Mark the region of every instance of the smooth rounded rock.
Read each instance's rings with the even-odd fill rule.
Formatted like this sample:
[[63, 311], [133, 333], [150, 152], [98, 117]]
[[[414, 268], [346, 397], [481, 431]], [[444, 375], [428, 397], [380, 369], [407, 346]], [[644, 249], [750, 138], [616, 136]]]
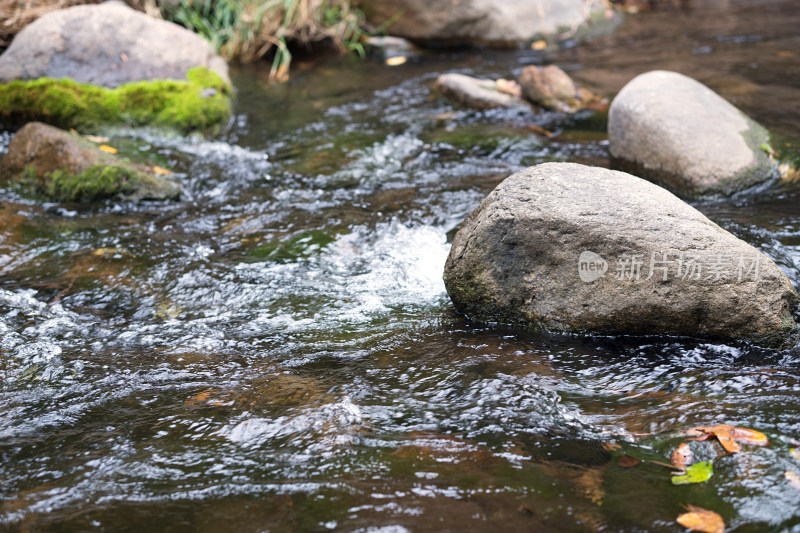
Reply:
[[609, 145], [613, 166], [634, 173], [664, 186], [685, 197], [729, 195], [778, 176], [777, 166], [766, 153], [770, 136], [765, 129], [703, 84], [679, 73], [664, 71], [653, 71], [638, 76], [628, 83], [612, 101], [609, 111]]
[[126, 200], [165, 199], [180, 197], [182, 189], [178, 183], [158, 176], [148, 167], [137, 165], [103, 150], [97, 145], [78, 135], [38, 122], [30, 122], [20, 129], [10, 141], [7, 152], [0, 163], [0, 183], [9, 182], [30, 193], [41, 195], [56, 201], [89, 202], [106, 198], [118, 198]]
[[15, 80], [31, 80], [41, 78], [68, 78], [82, 83], [110, 87], [136, 81], [160, 79], [185, 80], [189, 70], [195, 67], [204, 67], [219, 75], [222, 80], [230, 85], [227, 64], [206, 41], [196, 34], [171, 22], [155, 19], [132, 9], [121, 2], [111, 1], [98, 5], [82, 5], [50, 12], [24, 28], [14, 39], [11, 45], [0, 57], [0, 82], [6, 83]]
[[770, 346], [785, 346], [793, 340], [798, 327], [792, 314], [799, 298], [793, 286], [773, 261], [752, 246], [730, 234], [671, 193], [647, 181], [622, 172], [570, 163], [545, 163], [519, 172], [507, 178], [468, 216], [455, 237], [445, 268], [445, 286], [458, 312], [483, 323], [502, 323], [540, 331], [608, 335], [674, 335], [708, 339], [743, 340]]
[[507, 46], [518, 46], [539, 36], [554, 34], [565, 29], [574, 29], [585, 23], [589, 14], [589, 4], [583, 0], [538, 0], [532, 3], [513, 0], [372, 0], [363, 3], [362, 8], [373, 23], [379, 26], [391, 21], [387, 28], [389, 33], [428, 45], [450, 45], [479, 44], [502, 47]]
[[501, 92], [497, 88], [495, 80], [480, 79], [456, 73], [448, 73], [439, 76], [433, 86], [433, 90], [440, 93], [447, 98], [462, 106], [478, 110], [482, 110], [500, 107], [506, 107], [525, 106], [526, 104], [520, 97]]

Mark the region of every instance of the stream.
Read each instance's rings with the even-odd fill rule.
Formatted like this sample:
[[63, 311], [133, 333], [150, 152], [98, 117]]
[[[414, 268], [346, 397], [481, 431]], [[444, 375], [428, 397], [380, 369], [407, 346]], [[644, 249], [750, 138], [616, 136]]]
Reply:
[[[441, 279], [453, 233], [486, 194], [510, 173], [544, 161], [570, 161], [608, 167], [606, 115], [464, 110], [432, 95], [430, 85], [444, 71], [511, 79], [526, 65], [557, 63], [579, 82], [610, 97], [635, 75], [661, 67], [698, 78], [777, 134], [800, 137], [800, 10], [793, 0], [708, 0], [681, 2], [631, 16], [611, 35], [540, 50], [432, 50], [393, 68], [376, 59], [340, 58], [296, 66], [289, 84], [269, 84], [264, 64], [232, 69], [237, 92], [234, 117], [217, 138], [184, 137], [146, 130], [114, 130], [108, 143], [132, 159], [172, 169], [188, 193], [179, 202], [44, 204], [0, 188], [0, 531], [348, 531], [397, 533], [407, 531], [686, 531], [674, 520], [689, 504], [717, 511], [731, 532], [800, 532], [800, 492], [785, 480], [784, 471], [800, 472], [800, 390], [800, 348], [784, 351], [670, 338], [592, 338], [535, 335], [483, 327], [455, 314]], [[721, 226], [763, 251], [800, 287], [800, 185], [775, 183], [723, 200], [692, 204]], [[697, 460], [714, 460], [714, 476], [702, 485], [674, 486], [665, 464], [688, 428], [723, 422], [764, 432], [771, 444], [727, 456], [716, 442], [691, 443]], [[532, 124], [558, 134], [550, 140], [530, 130]], [[4, 151], [13, 132], [2, 128], [0, 146]], [[624, 455], [644, 462], [626, 469]], [[796, 150], [781, 140], [775, 150]]]

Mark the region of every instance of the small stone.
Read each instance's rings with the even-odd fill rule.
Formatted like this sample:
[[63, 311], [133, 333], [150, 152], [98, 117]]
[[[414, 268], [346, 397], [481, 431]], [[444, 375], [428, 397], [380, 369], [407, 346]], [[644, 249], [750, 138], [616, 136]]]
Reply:
[[447, 98], [462, 106], [478, 110], [482, 110], [500, 107], [512, 107], [525, 105], [524, 101], [519, 97], [499, 91], [495, 80], [480, 79], [456, 73], [449, 73], [439, 76], [433, 86], [433, 90], [440, 93]]

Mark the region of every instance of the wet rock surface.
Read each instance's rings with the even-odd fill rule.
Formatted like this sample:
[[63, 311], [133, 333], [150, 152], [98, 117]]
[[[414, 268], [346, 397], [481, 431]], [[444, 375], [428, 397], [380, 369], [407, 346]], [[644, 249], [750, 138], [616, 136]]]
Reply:
[[378, 0], [365, 3], [363, 8], [372, 22], [379, 25], [393, 19], [389, 29], [392, 34], [429, 45], [449, 45], [482, 44], [493, 46], [515, 47], [543, 34], [553, 34], [564, 28], [575, 28], [584, 23], [587, 17], [586, 3], [582, 0], [544, 0], [535, 3], [519, 2], [512, 0], [403, 0], [399, 2], [388, 0]]
[[480, 110], [502, 107], [508, 108], [518, 106], [526, 106], [526, 104], [520, 97], [500, 91], [495, 81], [488, 79], [480, 79], [456, 73], [449, 73], [439, 76], [433, 86], [433, 90], [459, 105], [473, 109]]
[[589, 91], [580, 87], [561, 69], [553, 64], [545, 67], [531, 66], [525, 67], [520, 74], [519, 81], [523, 96], [531, 102], [546, 109], [570, 113], [574, 113], [599, 101], [598, 97]]
[[129, 82], [158, 79], [186, 79], [188, 70], [195, 67], [205, 67], [230, 84], [227, 64], [203, 38], [175, 24], [149, 17], [128, 7], [122, 2], [111, 1], [98, 5], [77, 6], [48, 13], [25, 28], [17, 35], [9, 48], [0, 57], [0, 82], [6, 83], [15, 80], [31, 80], [41, 78], [68, 78], [79, 82], [108, 87], [114, 87]]
[[609, 147], [614, 165], [668, 187], [682, 196], [715, 195], [729, 195], [777, 176], [776, 166], [767, 154], [769, 135], [765, 129], [703, 84], [679, 73], [666, 71], [652, 71], [632, 79], [614, 99], [609, 110]]
[[26, 191], [42, 195], [54, 200], [88, 202], [104, 198], [113, 197], [132, 200], [174, 198], [180, 195], [182, 189], [177, 183], [157, 176], [147, 167], [136, 165], [102, 150], [96, 145], [78, 135], [38, 122], [32, 122], [19, 130], [10, 142], [8, 151], [0, 164], [0, 181], [16, 183]]
[[782, 345], [797, 328], [791, 312], [798, 298], [789, 280], [768, 257], [707, 219], [704, 215], [662, 188], [625, 173], [570, 163], [546, 163], [520, 171], [506, 179], [468, 216], [455, 238], [445, 269], [445, 286], [458, 311], [481, 322], [498, 322], [554, 332], [649, 335], [660, 334], [708, 338], [745, 339], [766, 345]]

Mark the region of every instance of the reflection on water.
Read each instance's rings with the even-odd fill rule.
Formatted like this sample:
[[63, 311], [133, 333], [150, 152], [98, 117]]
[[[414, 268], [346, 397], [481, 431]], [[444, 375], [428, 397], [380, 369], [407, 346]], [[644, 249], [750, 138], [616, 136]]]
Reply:
[[[800, 353], [668, 339], [541, 337], [477, 327], [454, 314], [441, 279], [449, 236], [486, 193], [508, 174], [541, 161], [564, 160], [607, 165], [604, 116], [466, 111], [430, 97], [429, 86], [439, 72], [457, 71], [507, 77], [529, 62], [558, 61], [580, 79], [612, 93], [635, 74], [654, 67], [678, 69], [706, 81], [772, 128], [798, 132], [798, 59], [780, 52], [797, 51], [799, 12], [791, 2], [741, 1], [723, 5], [705, 2], [633, 16], [615, 35], [556, 52], [440, 52], [395, 69], [347, 61], [302, 72], [288, 85], [268, 87], [257, 69], [238, 71], [238, 113], [221, 139], [212, 141], [122, 130], [110, 141], [126, 155], [173, 168], [189, 194], [181, 203], [105, 204], [91, 208], [37, 204], [4, 189], [0, 215], [0, 522], [8, 530], [387, 531], [495, 530], [570, 531], [682, 531], [673, 520], [687, 503], [717, 510], [736, 531], [796, 531], [800, 526], [800, 493], [785, 482], [783, 471], [800, 469], [789, 450], [800, 445]], [[720, 224], [766, 252], [800, 285], [797, 192], [794, 186], [773, 184], [761, 191], [697, 206]], [[672, 487], [668, 470], [648, 461], [666, 462], [688, 426], [725, 422], [766, 432], [773, 444], [725, 457], [711, 443], [692, 443], [697, 458], [714, 461], [715, 476], [702, 486]], [[551, 141], [530, 133], [530, 123], [561, 133]], [[619, 466], [621, 454], [647, 461], [632, 469]]]

